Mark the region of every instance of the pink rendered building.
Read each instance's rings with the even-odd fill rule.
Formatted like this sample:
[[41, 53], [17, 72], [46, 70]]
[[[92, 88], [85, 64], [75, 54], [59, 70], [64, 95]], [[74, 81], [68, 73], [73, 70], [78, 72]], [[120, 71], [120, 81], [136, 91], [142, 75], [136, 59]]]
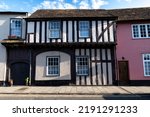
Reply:
[[110, 10], [113, 14], [118, 16], [118, 18], [116, 31], [117, 47], [116, 45], [117, 68], [117, 72], [118, 76], [116, 78], [118, 84], [123, 85], [150, 85], [150, 8], [134, 8], [132, 9], [120, 9]]

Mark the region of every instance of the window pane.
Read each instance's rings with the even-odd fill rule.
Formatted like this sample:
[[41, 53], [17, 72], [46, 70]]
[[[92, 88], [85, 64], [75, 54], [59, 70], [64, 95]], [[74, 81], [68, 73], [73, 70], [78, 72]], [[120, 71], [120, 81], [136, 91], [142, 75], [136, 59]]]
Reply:
[[146, 76], [150, 76], [150, 61], [146, 61], [148, 62], [145, 62], [145, 74]]
[[82, 37], [89, 37], [89, 21], [80, 21], [79, 24], [79, 36]]
[[21, 37], [21, 33], [22, 21], [21, 19], [11, 19], [11, 27], [10, 25], [11, 29], [11, 36], [14, 36]]
[[147, 25], [148, 37], [150, 37], [150, 25]]
[[48, 71], [47, 75], [59, 75], [59, 57], [48, 57], [47, 60], [47, 71]]
[[144, 70], [144, 75], [146, 76], [150, 76], [150, 54], [144, 54], [143, 56]]
[[134, 38], [139, 37], [138, 25], [133, 25], [133, 36], [136, 37]]
[[146, 29], [145, 25], [140, 25], [140, 31], [141, 37], [146, 37]]
[[60, 38], [60, 22], [58, 21], [51, 21], [50, 24], [50, 38]]
[[60, 37], [60, 33], [59, 30], [50, 30], [50, 38], [59, 38]]
[[89, 72], [88, 59], [87, 57], [77, 57], [76, 60], [76, 69], [77, 75], [88, 75]]

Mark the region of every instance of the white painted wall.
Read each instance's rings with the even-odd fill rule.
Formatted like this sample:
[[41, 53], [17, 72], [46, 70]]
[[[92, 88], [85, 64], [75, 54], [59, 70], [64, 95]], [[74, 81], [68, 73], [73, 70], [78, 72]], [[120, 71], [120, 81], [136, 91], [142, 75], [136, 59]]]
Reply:
[[[10, 18], [23, 18], [26, 16], [20, 15], [14, 15], [4, 14], [0, 14], [0, 41], [4, 39], [7, 39], [9, 35], [10, 31]], [[7, 79], [5, 79], [6, 73], [6, 58], [7, 60], [6, 53], [6, 49], [1, 43], [0, 46], [0, 81], [3, 81]], [[25, 23], [23, 20], [22, 33], [22, 38], [26, 37], [25, 36]]]
[[[36, 61], [36, 67], [35, 80], [71, 80], [71, 68], [70, 64], [71, 66], [70, 56], [67, 54], [62, 52], [56, 51], [49, 51], [47, 52], [42, 53], [38, 55], [37, 54]], [[59, 55], [60, 59], [60, 76], [56, 76], [58, 77], [55, 76], [54, 77], [52, 76], [46, 76], [46, 57], [50, 57], [48, 56], [56, 56], [58, 57]]]

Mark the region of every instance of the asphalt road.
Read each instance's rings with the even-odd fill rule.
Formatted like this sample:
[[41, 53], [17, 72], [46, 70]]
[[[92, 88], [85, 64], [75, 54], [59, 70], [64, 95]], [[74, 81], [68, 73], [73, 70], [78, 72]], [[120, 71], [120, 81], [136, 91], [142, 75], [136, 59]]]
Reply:
[[21, 94], [23, 95], [17, 94], [18, 95], [14, 94], [0, 94], [0, 100], [150, 100], [150, 95], [143, 94], [142, 96], [142, 94], [138, 95], [33, 95], [31, 94], [25, 95]]

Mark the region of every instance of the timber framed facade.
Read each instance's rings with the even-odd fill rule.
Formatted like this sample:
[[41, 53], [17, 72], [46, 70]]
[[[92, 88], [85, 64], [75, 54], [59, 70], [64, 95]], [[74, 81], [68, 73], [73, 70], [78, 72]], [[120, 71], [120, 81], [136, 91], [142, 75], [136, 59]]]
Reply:
[[114, 85], [116, 77], [115, 63], [116, 59], [115, 50], [116, 46], [115, 31], [116, 26], [115, 23], [116, 17], [108, 13], [104, 10], [38, 10], [26, 19], [25, 17], [26, 24], [25, 35], [25, 39], [5, 39], [2, 43], [7, 49], [7, 70], [6, 81], [13, 80], [15, 85], [25, 85], [27, 77], [30, 79], [30, 85], [94, 85]]

